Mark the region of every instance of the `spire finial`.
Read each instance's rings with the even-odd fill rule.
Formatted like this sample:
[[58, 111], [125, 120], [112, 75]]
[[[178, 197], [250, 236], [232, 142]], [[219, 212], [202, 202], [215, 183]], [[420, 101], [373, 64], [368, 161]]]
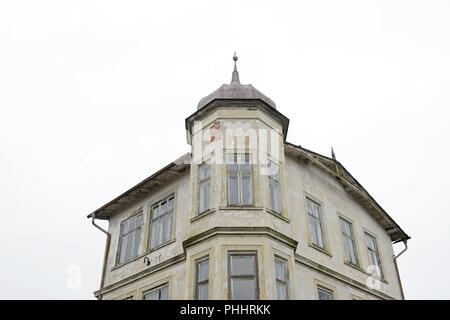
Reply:
[[333, 147], [331, 147], [331, 151], [332, 159], [336, 161], [336, 157], [334, 152]]
[[233, 57], [234, 63], [234, 70], [232, 74], [232, 80], [231, 84], [235, 83], [240, 84], [239, 75], [238, 70], [237, 72], [237, 67], [236, 63], [238, 59], [237, 55], [235, 50]]

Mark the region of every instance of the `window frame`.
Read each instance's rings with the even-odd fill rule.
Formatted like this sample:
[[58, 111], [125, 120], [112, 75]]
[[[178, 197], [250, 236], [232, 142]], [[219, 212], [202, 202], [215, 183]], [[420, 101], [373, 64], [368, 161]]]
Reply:
[[155, 291], [158, 291], [158, 300], [162, 300], [161, 297], [161, 289], [166, 288], [167, 288], [167, 300], [169, 300], [169, 282], [166, 282], [144, 291], [142, 291], [142, 300], [148, 300], [144, 298], [146, 295]]
[[[353, 221], [347, 218], [340, 214], [339, 215], [339, 223], [341, 231], [341, 237], [344, 249], [344, 261], [349, 264], [356, 267], [361, 268], [360, 263], [359, 252], [357, 244], [355, 230]], [[346, 222], [350, 226], [351, 238], [350, 238], [352, 242], [356, 261], [356, 263], [355, 263], [348, 259], [347, 254], [345, 242], [346, 237], [348, 240], [349, 236], [345, 234], [342, 226], [342, 221]]]
[[325, 293], [330, 295], [331, 297], [330, 301], [331, 300], [336, 300], [335, 298], [335, 294], [334, 290], [320, 284], [316, 284], [316, 291], [318, 300], [324, 301], [328, 301], [326, 300], [320, 299], [320, 295], [319, 292], [321, 291]]
[[[228, 269], [227, 275], [228, 281], [228, 300], [234, 300], [233, 297], [232, 287], [231, 283], [233, 278], [249, 278], [253, 276], [255, 280], [255, 300], [260, 300], [259, 276], [258, 259], [258, 251], [242, 251], [230, 250], [227, 254], [228, 263], [227, 261]], [[232, 275], [232, 262], [231, 256], [254, 256], [254, 265], [253, 267], [254, 275], [245, 274], [239, 275]]]
[[[155, 250], [160, 247], [165, 245], [165, 244], [169, 243], [174, 239], [175, 219], [176, 195], [175, 193], [170, 193], [172, 194], [167, 195], [152, 203], [149, 207], [149, 220], [148, 229], [147, 252]], [[171, 224], [171, 228], [170, 237], [165, 241], [159, 244], [152, 246], [152, 230], [154, 221], [159, 220], [164, 216], [169, 215], [167, 214], [172, 214]], [[168, 204], [171, 199], [173, 199], [173, 205], [172, 209], [167, 211], [161, 215], [154, 219], [153, 220], [154, 210], [156, 206], [161, 207], [161, 204], [166, 201]]]
[[[200, 300], [198, 297], [199, 285], [207, 283], [208, 285], [208, 296], [206, 300], [209, 300], [210, 292], [210, 257], [211, 256], [207, 255], [202, 257], [195, 260], [194, 263], [195, 272], [194, 279], [194, 300]], [[199, 265], [207, 260], [208, 264], [208, 278], [205, 280], [199, 281]]]
[[[211, 209], [211, 164], [207, 161], [203, 161], [201, 164], [197, 165], [197, 197], [198, 201], [197, 206], [197, 216], [199, 216], [208, 211]], [[209, 182], [209, 186], [208, 190], [209, 196], [209, 203], [207, 204], [207, 208], [201, 209], [200, 207], [202, 203], [201, 198], [201, 184], [208, 182]], [[209, 168], [209, 173], [208, 177], [201, 179], [200, 176], [200, 171], [202, 166], [206, 166], [206, 164]]]
[[[271, 168], [273, 164], [275, 166], [279, 169], [275, 175], [268, 175], [267, 178], [268, 187], [269, 199], [269, 209], [276, 213], [277, 214], [282, 215], [283, 213], [283, 203], [281, 185], [281, 163], [270, 159], [268, 159], [268, 164], [269, 164]], [[276, 197], [278, 202], [277, 204], [279, 208], [279, 211], [276, 210], [272, 202], [272, 198], [271, 191], [270, 187], [271, 183], [275, 185], [276, 189], [275, 193], [275, 197]]]
[[[328, 238], [327, 240], [325, 221], [323, 211], [323, 202], [310, 195], [305, 192], [305, 205], [306, 219], [307, 227], [308, 231], [309, 243], [312, 247], [330, 255], [328, 244]], [[314, 243], [311, 231], [310, 219], [314, 219], [315, 232], [317, 236], [317, 228], [316, 221], [318, 220], [320, 225], [322, 242], [323, 243], [323, 247], [318, 244]], [[318, 207], [319, 214], [319, 218], [318, 218], [308, 212], [308, 202], [310, 202]]]
[[[140, 252], [144, 228], [144, 216], [142, 208], [141, 208], [136, 212], [134, 213], [130, 216], [122, 221], [121, 220], [119, 231], [119, 238], [116, 259], [116, 266], [124, 264], [130, 261], [139, 256], [139, 252]], [[137, 254], [134, 256], [129, 258], [128, 260], [120, 261], [121, 249], [122, 245], [123, 237], [128, 235], [133, 232], [136, 232], [137, 229], [140, 229], [139, 244], [138, 242]], [[137, 219], [140, 216], [142, 216], [141, 221], [139, 228], [135, 227], [132, 231], [128, 231], [126, 232], [128, 233], [122, 234], [122, 230], [124, 223], [128, 222], [133, 219]]]
[[[227, 196], [227, 206], [232, 207], [253, 207], [255, 202], [254, 191], [254, 170], [252, 160], [252, 153], [246, 152], [236, 152], [232, 153], [225, 153], [226, 161], [225, 160], [226, 169]], [[243, 189], [242, 178], [243, 174], [249, 174], [250, 180], [249, 186], [252, 188], [250, 193], [251, 197], [251, 201], [244, 204]], [[231, 196], [230, 187], [230, 174], [236, 175], [237, 179], [237, 191], [238, 199], [237, 204], [232, 204], [230, 200], [230, 194]], [[231, 163], [238, 165], [237, 170], [229, 170], [229, 157], [231, 156], [236, 157], [236, 162]], [[248, 156], [248, 165], [250, 166], [250, 170], [241, 170], [241, 166], [246, 164], [245, 159], [246, 156]], [[244, 156], [244, 163], [238, 163], [239, 156]]]
[[[274, 258], [274, 272], [275, 286], [275, 290], [277, 294], [277, 300], [281, 300], [278, 294], [277, 286], [279, 281], [285, 285], [286, 296], [286, 300], [290, 300], [290, 296], [289, 292], [290, 288], [289, 283], [289, 273], [288, 260], [277, 255], [275, 255]], [[285, 274], [285, 279], [284, 281], [277, 278], [276, 266], [277, 260], [282, 262]]]
[[[364, 230], [364, 240], [366, 245], [369, 261], [369, 265], [373, 265], [371, 261], [371, 252], [375, 252], [377, 259], [378, 263], [377, 265], [380, 271], [380, 275], [375, 273], [376, 277], [380, 279], [384, 279], [384, 275], [383, 264], [381, 260], [380, 252], [379, 251], [377, 237], [371, 233], [366, 230]], [[367, 237], [369, 237], [372, 239], [375, 246], [375, 250], [374, 250], [370, 248], [368, 243], [367, 242]]]

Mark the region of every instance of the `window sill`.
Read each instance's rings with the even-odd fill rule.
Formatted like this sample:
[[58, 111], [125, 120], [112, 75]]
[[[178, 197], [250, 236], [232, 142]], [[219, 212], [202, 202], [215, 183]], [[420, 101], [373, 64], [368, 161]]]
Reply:
[[113, 271], [117, 269], [122, 267], [123, 266], [140, 259], [140, 258], [144, 257], [147, 253], [143, 253], [135, 257], [120, 264], [117, 264], [110, 269], [110, 271]]
[[269, 208], [266, 208], [266, 212], [267, 212], [280, 219], [284, 221], [285, 222], [290, 223], [290, 220], [284, 216], [280, 213], [278, 213], [275, 211]]
[[316, 250], [317, 250], [331, 257], [333, 256], [333, 254], [325, 249], [318, 246], [312, 243], [308, 243], [308, 246], [315, 249]]
[[177, 239], [172, 239], [167, 242], [149, 250], [148, 251], [133, 258], [127, 261], [120, 264], [118, 264], [111, 268], [110, 271], [113, 271], [122, 267], [132, 262], [136, 261], [152, 252], [156, 251], [161, 248], [165, 246], [169, 245], [175, 242], [176, 240]]
[[173, 239], [171, 240], [170, 240], [162, 244], [160, 244], [160, 245], [148, 250], [145, 254], [146, 255], [155, 251], [159, 250], [161, 248], [171, 244], [177, 241], [175, 240], [177, 239]]
[[208, 209], [210, 210], [205, 211], [194, 217], [190, 219], [191, 224], [192, 223], [210, 214], [215, 212], [217, 210], [213, 209]]
[[219, 207], [219, 210], [261, 210], [262, 212], [263, 208], [262, 207], [248, 206], [227, 206], [223, 207]]
[[347, 261], [344, 261], [344, 264], [349, 266], [355, 268], [355, 269], [360, 271], [367, 275], [372, 277], [384, 283], [388, 284], [388, 281], [383, 278], [381, 278], [377, 276], [371, 274], [367, 272], [362, 268], [359, 266], [354, 264]]

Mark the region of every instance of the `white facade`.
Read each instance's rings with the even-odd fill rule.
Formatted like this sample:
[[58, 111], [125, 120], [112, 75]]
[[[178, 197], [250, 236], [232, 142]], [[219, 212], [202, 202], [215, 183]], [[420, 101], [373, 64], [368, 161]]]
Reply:
[[[142, 299], [146, 296], [173, 299], [230, 299], [250, 295], [263, 299], [318, 299], [319, 293], [337, 299], [402, 299], [400, 279], [395, 266], [392, 242], [405, 241], [409, 238], [346, 170], [339, 162], [286, 142], [288, 119], [277, 111], [272, 101], [258, 92], [240, 84], [236, 70], [231, 84], [220, 92], [203, 99], [198, 111], [187, 119], [188, 139], [193, 151], [172, 163], [90, 215], [96, 218], [109, 220], [110, 245], [106, 248], [107, 254], [103, 286], [95, 295], [103, 299]], [[250, 154], [253, 163], [244, 171], [235, 174], [226, 163], [227, 154]], [[351, 240], [345, 240], [355, 244], [354, 258], [357, 264], [348, 263], [345, 250], [341, 218], [351, 224]], [[312, 228], [307, 201], [312, 201], [318, 209], [322, 240], [318, 241], [320, 232]], [[265, 157], [279, 165], [278, 177], [272, 183], [261, 163]], [[127, 238], [125, 223], [131, 217], [138, 217], [137, 221], [143, 220], [140, 228]], [[211, 161], [209, 175], [198, 176], [199, 165], [207, 160]], [[253, 267], [244, 275], [239, 273], [238, 263], [246, 262]], [[378, 277], [371, 266], [378, 255], [382, 270]], [[371, 251], [365, 239], [372, 236], [377, 249]], [[279, 190], [279, 201], [274, 200], [276, 192], [270, 192], [270, 182], [273, 190]], [[231, 185], [235, 180], [240, 182], [237, 193]], [[231, 194], [242, 199], [241, 203], [235, 204]], [[230, 128], [238, 132], [236, 140], [230, 133]], [[275, 274], [275, 258], [279, 269], [281, 273]], [[169, 202], [165, 203], [165, 199], [173, 199], [173, 210]], [[200, 192], [205, 204], [199, 206]], [[209, 259], [201, 266], [196, 264]], [[244, 288], [253, 288], [247, 293]]]

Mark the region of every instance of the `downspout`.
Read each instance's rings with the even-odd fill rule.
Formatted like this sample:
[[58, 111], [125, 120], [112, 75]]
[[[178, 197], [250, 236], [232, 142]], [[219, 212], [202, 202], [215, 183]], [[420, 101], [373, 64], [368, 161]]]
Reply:
[[108, 256], [109, 252], [110, 242], [111, 238], [111, 234], [96, 224], [95, 223], [95, 213], [92, 213], [92, 225], [94, 226], [106, 234], [107, 237], [106, 242], [104, 255], [102, 271], [100, 286], [99, 292], [100, 290], [99, 298], [97, 299], [102, 300], [102, 292], [101, 292], [104, 286], [104, 280], [106, 271], [107, 261]]
[[407, 251], [408, 247], [407, 244], [407, 240], [404, 240], [403, 242], [405, 246], [405, 248], [398, 254], [393, 258], [395, 267], [396, 269], [398, 279], [400, 287], [401, 292], [402, 300], [405, 300], [405, 298], [402, 283], [400, 277], [399, 271], [397, 263], [397, 259], [406, 251]]

